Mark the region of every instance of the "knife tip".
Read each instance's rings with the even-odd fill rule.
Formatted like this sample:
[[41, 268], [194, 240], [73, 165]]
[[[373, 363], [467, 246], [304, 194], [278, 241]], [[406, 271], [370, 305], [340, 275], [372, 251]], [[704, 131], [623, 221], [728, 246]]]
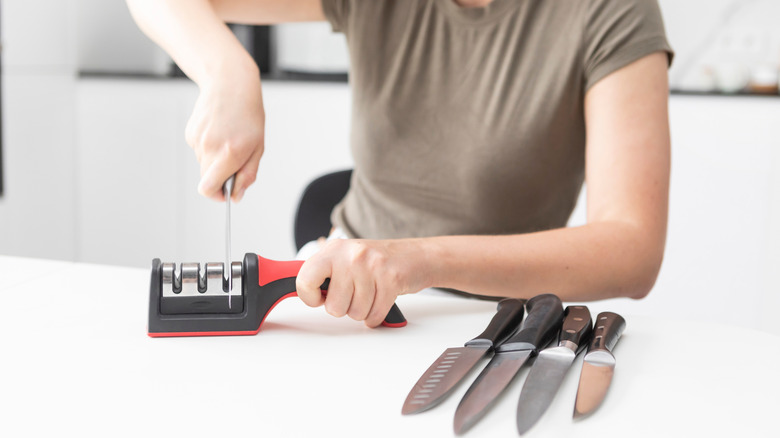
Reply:
[[473, 418], [467, 418], [460, 416], [460, 417], [456, 414], [453, 424], [453, 430], [456, 435], [462, 435], [466, 432], [471, 428], [475, 422]]
[[573, 413], [573, 420], [577, 420], [581, 419], [586, 416], [586, 413], [581, 412], [575, 409]]
[[533, 425], [527, 425], [518, 423], [517, 426], [518, 435], [522, 436], [527, 433], [530, 428]]
[[424, 411], [431, 407], [429, 404], [422, 405], [418, 404], [417, 405], [405, 404], [402, 408], [401, 415], [411, 415], [419, 413]]

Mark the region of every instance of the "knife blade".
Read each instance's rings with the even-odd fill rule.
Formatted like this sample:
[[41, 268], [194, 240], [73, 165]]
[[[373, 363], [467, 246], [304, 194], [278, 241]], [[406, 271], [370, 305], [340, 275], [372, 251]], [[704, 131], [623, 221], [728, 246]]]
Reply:
[[235, 181], [235, 173], [223, 184], [223, 193], [225, 198], [226, 208], [226, 226], [225, 230], [226, 242], [226, 250], [225, 263], [223, 266], [223, 274], [228, 286], [228, 309], [232, 308], [232, 291], [231, 246], [231, 198]]
[[563, 317], [563, 307], [559, 298], [551, 294], [543, 294], [530, 299], [526, 305], [528, 315], [521, 328], [516, 334], [497, 348], [494, 356], [472, 384], [457, 407], [454, 419], [454, 430], [457, 435], [463, 433], [475, 424], [487, 411], [516, 375], [528, 358], [551, 341], [560, 328]]
[[624, 318], [613, 312], [602, 312], [597, 317], [592, 339], [588, 347], [588, 351], [584, 358], [574, 409], [573, 418], [577, 419], [582, 418], [596, 410], [601, 404], [609, 388], [614, 373], [615, 361], [612, 350], [617, 343], [625, 328], [626, 324]]
[[473, 339], [465, 343], [464, 347], [448, 348], [426, 371], [420, 378], [409, 393], [404, 403], [402, 410], [403, 415], [419, 413], [435, 406], [445, 399], [462, 379], [476, 364], [479, 360], [512, 334], [522, 322], [525, 300], [517, 299], [504, 299], [498, 303], [497, 312], [493, 317], [484, 332]]
[[520, 435], [525, 434], [541, 417], [550, 405], [556, 394], [566, 374], [577, 355], [584, 347], [589, 340], [592, 330], [591, 314], [586, 306], [568, 306], [566, 311], [557, 346], [548, 348], [540, 352], [529, 373], [520, 394], [517, 410], [517, 428]]

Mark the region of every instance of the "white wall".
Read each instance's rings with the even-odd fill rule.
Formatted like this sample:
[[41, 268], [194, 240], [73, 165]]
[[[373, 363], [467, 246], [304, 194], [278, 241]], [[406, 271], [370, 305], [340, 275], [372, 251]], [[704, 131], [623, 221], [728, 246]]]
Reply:
[[[780, 302], [780, 277], [776, 274], [780, 262], [780, 102], [778, 98], [702, 97], [672, 96], [670, 103], [672, 138], [672, 165], [669, 224], [665, 259], [655, 287], [647, 298], [637, 301], [619, 298], [601, 306], [633, 314], [645, 314], [704, 321], [726, 321], [739, 325], [780, 334], [773, 311]], [[586, 222], [583, 196], [571, 220], [572, 225]]]
[[75, 185], [75, 86], [76, 82], [74, 58], [75, 48], [74, 8], [72, 0], [7, 0], [2, 3], [3, 86], [3, 141], [5, 194], [0, 200], [0, 253], [73, 260], [76, 254]]

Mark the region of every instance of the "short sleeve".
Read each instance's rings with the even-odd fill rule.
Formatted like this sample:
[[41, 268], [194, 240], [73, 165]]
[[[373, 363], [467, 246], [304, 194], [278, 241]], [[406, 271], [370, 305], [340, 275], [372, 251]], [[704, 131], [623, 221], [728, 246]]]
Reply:
[[667, 40], [662, 16], [657, 0], [591, 0], [585, 25], [584, 60], [585, 90], [587, 90], [600, 80], [623, 67], [639, 59], [655, 52], [666, 52], [670, 65], [674, 54]]
[[324, 15], [331, 25], [334, 32], [340, 32], [345, 33], [350, 6], [350, 0], [321, 0], [322, 7]]

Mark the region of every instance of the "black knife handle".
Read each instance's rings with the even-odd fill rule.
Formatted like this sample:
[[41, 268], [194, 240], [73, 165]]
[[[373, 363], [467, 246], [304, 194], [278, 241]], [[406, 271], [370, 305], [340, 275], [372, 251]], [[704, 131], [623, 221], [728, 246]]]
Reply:
[[611, 352], [625, 329], [626, 323], [623, 317], [613, 312], [602, 312], [597, 317], [593, 333], [593, 337], [589, 346], [588, 352], [599, 350]]
[[559, 339], [559, 346], [569, 342], [575, 345], [575, 350], [579, 351], [580, 347], [584, 347], [589, 340], [592, 332], [592, 323], [590, 313], [588, 308], [584, 306], [568, 306], [565, 311], [565, 315]]
[[521, 323], [524, 315], [524, 308], [525, 300], [519, 299], [504, 299], [498, 303], [497, 312], [493, 317], [485, 330], [479, 335], [465, 344], [467, 346], [482, 346], [487, 345], [492, 349], [499, 345], [514, 332]]
[[543, 294], [530, 299], [526, 305], [528, 314], [519, 332], [498, 347], [497, 352], [524, 350], [536, 350], [545, 346], [553, 339], [561, 327], [563, 316], [563, 307], [561, 301], [557, 296], [550, 294]]

